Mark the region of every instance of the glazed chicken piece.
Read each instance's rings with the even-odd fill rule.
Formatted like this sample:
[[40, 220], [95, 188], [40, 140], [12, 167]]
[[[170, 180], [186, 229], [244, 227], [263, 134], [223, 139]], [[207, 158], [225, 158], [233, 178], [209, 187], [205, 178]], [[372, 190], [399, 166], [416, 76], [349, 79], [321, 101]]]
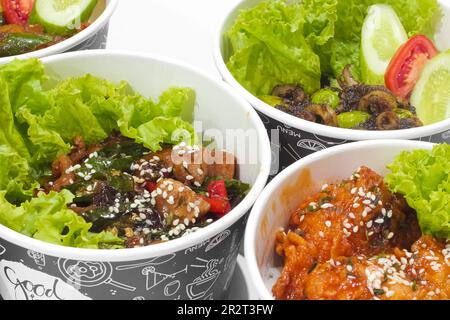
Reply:
[[166, 146], [163, 150], [156, 153], [150, 154], [145, 159], [150, 160], [159, 159], [164, 167], [171, 168], [175, 179], [182, 182], [187, 185], [191, 185], [198, 186], [202, 185], [206, 178], [220, 176], [229, 179], [233, 179], [236, 173], [236, 158], [232, 155], [226, 152], [222, 151], [209, 150], [208, 148], [200, 148], [196, 146], [193, 147], [182, 144], [172, 148]]
[[412, 246], [411, 251], [397, 249], [391, 254], [374, 256], [368, 259], [363, 256], [333, 260], [320, 264], [305, 277], [305, 299], [321, 300], [326, 299], [339, 300], [337, 299], [356, 300], [366, 299], [395, 300], [446, 300], [450, 298], [450, 260], [449, 252], [450, 246], [436, 240], [428, 236], [424, 236]]
[[383, 177], [366, 167], [361, 167], [350, 179], [334, 185], [325, 185], [319, 193], [307, 199], [291, 217], [289, 232], [281, 232], [277, 235], [276, 250], [279, 255], [283, 256], [285, 261], [283, 271], [273, 290], [274, 295], [279, 299], [302, 299], [306, 298], [305, 287], [305, 279], [310, 271], [317, 266], [330, 260], [360, 255], [369, 256], [391, 251], [395, 248], [408, 249], [421, 235], [416, 216], [413, 210], [409, 208], [404, 199], [389, 192], [383, 181]]
[[158, 182], [157, 187], [153, 194], [156, 202], [155, 207], [162, 219], [164, 219], [168, 216], [172, 215], [174, 221], [177, 219], [182, 222], [189, 221], [188, 224], [193, 223], [199, 218], [207, 214], [210, 208], [209, 203], [187, 186], [180, 182], [172, 179], [163, 179]]

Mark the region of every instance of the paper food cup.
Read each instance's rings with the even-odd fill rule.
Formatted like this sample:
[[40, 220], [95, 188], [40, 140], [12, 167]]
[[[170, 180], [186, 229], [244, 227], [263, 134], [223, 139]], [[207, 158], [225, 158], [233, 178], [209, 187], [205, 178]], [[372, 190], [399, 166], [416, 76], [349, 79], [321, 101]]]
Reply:
[[[135, 90], [146, 96], [156, 98], [170, 86], [192, 87], [196, 92], [195, 121], [203, 126], [204, 134], [216, 139], [217, 147], [236, 154], [239, 164], [239, 178], [253, 186], [241, 203], [228, 214], [210, 225], [190, 235], [171, 241], [141, 248], [113, 250], [93, 250], [63, 247], [39, 241], [20, 234], [0, 225], [0, 294], [5, 299], [164, 299], [216, 299], [225, 298], [232, 278], [247, 219], [247, 214], [266, 183], [270, 168], [270, 146], [263, 124], [251, 106], [224, 83], [180, 63], [149, 55], [97, 50], [62, 54], [42, 59], [48, 73], [52, 79], [59, 80], [88, 73], [115, 82], [128, 81]], [[240, 133], [246, 131], [254, 134], [251, 147], [244, 142], [243, 147], [227, 138], [220, 142], [219, 137], [230, 130]], [[253, 161], [248, 160], [248, 150], [252, 150]]]
[[419, 149], [431, 149], [434, 144], [426, 142], [399, 140], [376, 140], [358, 142], [332, 148], [318, 152], [298, 161], [283, 171], [268, 184], [256, 202], [249, 217], [245, 238], [245, 255], [249, 270], [249, 274], [260, 299], [274, 299], [272, 293], [272, 287], [280, 276], [283, 264], [282, 260], [275, 252], [275, 237], [280, 228], [286, 228], [292, 214], [307, 197], [317, 193], [325, 183], [335, 183], [348, 178], [359, 166], [367, 166], [383, 176], [388, 173], [387, 165], [391, 163], [401, 151], [409, 151]]
[[120, 0], [105, 0], [104, 8], [101, 2], [94, 11], [93, 16], [96, 17], [92, 24], [88, 27], [69, 38], [63, 41], [43, 49], [38, 50], [20, 55], [5, 57], [0, 58], [0, 64], [6, 63], [16, 58], [34, 57], [39, 58], [45, 57], [69, 51], [77, 51], [93, 49], [105, 49], [106, 47], [109, 27], [109, 22]]
[[[223, 79], [228, 83], [255, 108], [266, 126], [272, 145], [272, 166], [271, 175], [274, 175], [299, 159], [318, 151], [331, 147], [361, 140], [394, 139], [418, 140], [437, 143], [442, 142], [450, 143], [450, 118], [435, 124], [413, 129], [389, 131], [367, 131], [336, 128], [314, 123], [298, 118], [276, 109], [263, 102], [248, 91], [236, 80], [227, 68], [226, 64], [231, 54], [231, 47], [224, 35], [231, 27], [242, 9], [252, 8], [263, 0], [243, 0], [229, 12], [225, 14], [215, 34], [213, 52], [216, 65]], [[443, 50], [450, 48], [450, 3], [446, 0], [439, 0], [442, 9], [444, 14], [438, 27], [438, 31], [435, 38], [438, 49]]]

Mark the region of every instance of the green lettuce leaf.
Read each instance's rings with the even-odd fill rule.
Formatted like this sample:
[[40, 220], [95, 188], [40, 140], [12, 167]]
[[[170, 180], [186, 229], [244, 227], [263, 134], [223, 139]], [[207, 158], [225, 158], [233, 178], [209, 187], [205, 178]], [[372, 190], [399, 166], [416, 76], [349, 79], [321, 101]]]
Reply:
[[4, 190], [7, 198], [15, 202], [22, 202], [32, 197], [34, 188], [35, 188], [39, 185], [35, 183], [32, 183], [29, 174], [30, 168], [27, 160], [19, 155], [17, 152], [8, 146], [4, 145], [0, 145], [0, 190]]
[[193, 144], [195, 135], [192, 126], [188, 123], [179, 118], [158, 117], [138, 127], [136, 131], [136, 135], [131, 137], [151, 150], [162, 150], [161, 143], [176, 144], [183, 141], [189, 144]]
[[439, 238], [450, 238], [450, 145], [446, 144], [442, 144], [434, 147], [432, 151], [420, 150], [409, 152], [402, 152], [388, 168], [392, 171], [384, 178], [392, 192], [396, 192], [404, 195], [410, 207], [416, 210], [420, 226], [423, 233], [433, 235]]
[[73, 201], [74, 196], [67, 190], [63, 190], [58, 193], [52, 192], [48, 195], [41, 193], [36, 197], [18, 206], [10, 204], [5, 198], [5, 191], [0, 191], [0, 223], [16, 231], [39, 240], [59, 245], [93, 249], [102, 248], [119, 248], [123, 247], [123, 240], [107, 232], [97, 234], [89, 232], [91, 225], [66, 206]]
[[11, 101], [9, 95], [8, 83], [5, 79], [0, 76], [0, 145], [5, 145], [17, 151], [19, 155], [27, 159], [31, 157], [26, 143], [26, 139], [23, 135], [23, 129], [20, 128], [15, 118], [12, 108]]
[[227, 66], [237, 81], [256, 96], [268, 95], [276, 84], [300, 84], [309, 92], [319, 89], [321, 75], [339, 76], [346, 64], [353, 64], [355, 76], [359, 78], [361, 30], [369, 6], [379, 3], [389, 4], [394, 8], [409, 35], [424, 34], [432, 38], [441, 14], [438, 0], [306, 0], [298, 1], [273, 0], [261, 2], [253, 8], [241, 11], [236, 20], [224, 37], [231, 52], [227, 61]]
[[123, 247], [122, 240], [109, 233], [89, 233], [91, 225], [66, 206], [74, 199], [72, 193], [65, 191], [32, 197], [39, 185], [36, 179], [48, 173], [51, 168], [51, 164], [57, 157], [70, 151], [73, 139], [78, 136], [82, 136], [87, 144], [97, 143], [106, 138], [114, 131], [120, 131], [123, 135], [131, 138], [153, 151], [161, 150], [161, 143], [193, 142], [195, 137], [191, 123], [195, 104], [195, 92], [188, 88], [171, 88], [155, 102], [133, 91], [127, 82], [121, 82], [117, 84], [89, 75], [77, 78], [71, 78], [57, 83], [49, 89], [43, 65], [38, 59], [16, 60], [0, 67], [0, 223], [12, 229], [40, 240], [62, 245], [84, 248], [110, 248]]
[[[254, 8], [242, 11], [233, 26], [226, 34], [233, 52], [227, 64], [229, 69], [240, 83], [255, 95], [269, 94], [274, 86], [281, 83], [298, 83], [303, 85], [308, 92], [316, 91], [320, 86], [321, 73], [320, 58], [313, 50], [327, 42], [334, 34], [333, 22], [336, 18], [335, 11], [336, 0], [307, 1], [303, 4], [298, 2], [288, 5], [286, 1], [276, 0], [261, 3]], [[324, 10], [319, 6], [324, 5]]]

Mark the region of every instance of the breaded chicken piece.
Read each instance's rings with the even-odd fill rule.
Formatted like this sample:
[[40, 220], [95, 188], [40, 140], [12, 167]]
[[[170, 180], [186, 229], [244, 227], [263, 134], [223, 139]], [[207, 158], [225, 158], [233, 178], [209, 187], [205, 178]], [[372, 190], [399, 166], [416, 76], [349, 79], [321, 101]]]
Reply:
[[304, 298], [318, 300], [329, 299], [336, 300], [340, 299], [351, 300], [371, 299], [390, 300], [445, 300], [450, 299], [450, 276], [449, 251], [450, 247], [428, 236], [424, 236], [412, 246], [412, 251], [396, 249], [390, 254], [375, 256], [368, 259], [363, 256], [348, 258], [343, 257], [336, 260], [332, 259], [319, 265], [305, 277], [304, 288]]
[[329, 260], [360, 255], [369, 256], [391, 251], [395, 248], [408, 249], [421, 235], [415, 212], [410, 208], [402, 197], [392, 194], [387, 188], [383, 181], [383, 177], [367, 167], [361, 167], [351, 178], [339, 184], [325, 185], [319, 193], [307, 199], [291, 217], [288, 233], [281, 232], [277, 235], [276, 248], [277, 253], [285, 258], [285, 262], [282, 274], [273, 289], [274, 296], [280, 299], [301, 299], [305, 298], [304, 285], [305, 277], [312, 268]]

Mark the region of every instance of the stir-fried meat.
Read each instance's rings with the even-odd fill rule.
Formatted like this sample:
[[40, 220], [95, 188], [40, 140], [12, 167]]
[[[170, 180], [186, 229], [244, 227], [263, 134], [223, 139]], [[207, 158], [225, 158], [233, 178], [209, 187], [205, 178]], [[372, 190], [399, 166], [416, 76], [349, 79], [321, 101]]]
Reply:
[[342, 257], [335, 260], [333, 259], [318, 265], [304, 279], [304, 298], [318, 300], [329, 299], [362, 300], [372, 299], [393, 300], [424, 300], [433, 299], [446, 300], [450, 298], [450, 268], [448, 252], [444, 244], [431, 237], [425, 236], [413, 244], [411, 251], [396, 249], [391, 253], [367, 258], [363, 256], [348, 258]]
[[163, 179], [157, 183], [157, 188], [154, 192], [156, 196], [155, 197], [156, 202], [155, 207], [160, 216], [165, 219], [168, 216], [172, 215], [174, 220], [188, 221], [188, 223], [186, 224], [195, 223], [197, 219], [202, 217], [207, 214], [210, 208], [209, 203], [187, 186], [180, 182], [172, 179]]
[[336, 259], [358, 255], [370, 256], [390, 251], [394, 248], [408, 249], [421, 235], [415, 214], [402, 197], [390, 193], [383, 181], [383, 177], [366, 167], [362, 167], [353, 175], [351, 179], [335, 185], [325, 186], [321, 192], [307, 199], [291, 217], [288, 233], [280, 232], [277, 236], [276, 252], [283, 256], [285, 260], [283, 272], [273, 290], [276, 297], [280, 299], [305, 299], [305, 278], [313, 267], [324, 263], [331, 259]]
[[55, 191], [60, 191], [64, 187], [74, 182], [75, 176], [72, 172], [66, 172], [71, 167], [73, 163], [69, 156], [63, 155], [56, 160], [52, 163], [52, 174], [56, 179], [54, 183], [49, 187]]
[[236, 176], [237, 172], [236, 173], [237, 161], [235, 156], [227, 152], [207, 149], [202, 149], [204, 150], [203, 154], [205, 161], [208, 165], [208, 169], [207, 171], [209, 177], [222, 177], [226, 179], [232, 179]]
[[[148, 245], [181, 237], [208, 225], [227, 213], [240, 202], [248, 189], [248, 185], [233, 179], [236, 173], [236, 158], [229, 153], [184, 144], [163, 146], [161, 151], [153, 153], [140, 144], [117, 133], [113, 133], [110, 137], [99, 143], [88, 146], [81, 137], [74, 138], [74, 146], [69, 154], [60, 156], [52, 165], [52, 177], [40, 177], [46, 192], [68, 189], [74, 196], [70, 208], [92, 225], [90, 231], [95, 232], [109, 231], [125, 239], [125, 246], [132, 247]], [[212, 181], [225, 183], [228, 178], [232, 185], [227, 189], [222, 198], [214, 198], [215, 202], [210, 204], [212, 198], [219, 195], [206, 193]]]
[[236, 172], [236, 158], [229, 153], [222, 151], [209, 150], [208, 148], [201, 148], [182, 145], [183, 146], [177, 146], [173, 149], [165, 146], [162, 151], [147, 155], [146, 160], [154, 160], [161, 161], [164, 167], [170, 168], [173, 173], [175, 179], [182, 182], [187, 185], [201, 186], [207, 177], [215, 177], [219, 176], [228, 179], [234, 179]]

